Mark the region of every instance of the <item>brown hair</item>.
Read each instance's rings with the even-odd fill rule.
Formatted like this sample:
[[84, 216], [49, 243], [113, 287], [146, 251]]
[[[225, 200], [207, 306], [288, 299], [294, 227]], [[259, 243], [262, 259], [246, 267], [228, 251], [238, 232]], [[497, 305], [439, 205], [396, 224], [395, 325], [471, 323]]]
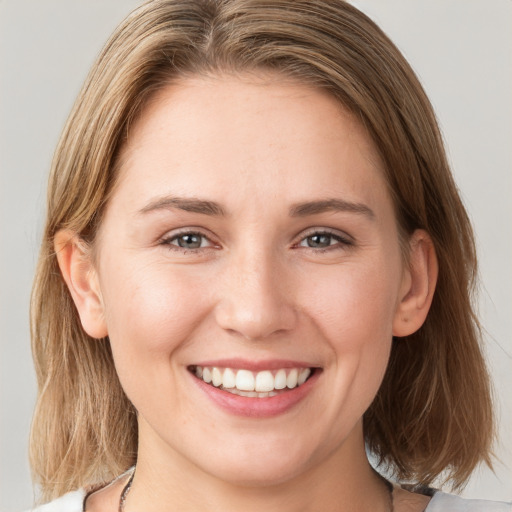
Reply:
[[129, 128], [151, 95], [174, 79], [187, 74], [273, 70], [329, 92], [362, 121], [380, 151], [401, 230], [405, 235], [420, 227], [431, 235], [439, 262], [439, 278], [431, 309], [423, 327], [413, 335], [394, 341], [387, 374], [373, 403], [363, 418], [367, 447], [401, 480], [427, 485], [443, 473], [457, 486], [462, 485], [479, 461], [490, 463], [490, 448], [494, 433], [489, 379], [481, 351], [478, 324], [471, 307], [476, 270], [475, 249], [471, 227], [451, 175], [434, 113], [421, 85], [400, 52], [371, 20], [343, 0], [151, 0], [137, 9], [117, 28], [91, 71], [71, 113], [55, 155], [48, 188], [47, 220], [32, 299], [32, 340], [40, 394], [32, 427], [31, 464], [46, 499], [76, 487], [111, 478], [135, 463], [137, 446], [136, 413], [121, 389], [113, 364], [108, 339], [94, 340], [83, 331], [74, 304], [59, 271], [52, 240], [59, 229], [70, 229], [87, 242], [92, 242], [117, 176], [117, 155], [128, 135]]

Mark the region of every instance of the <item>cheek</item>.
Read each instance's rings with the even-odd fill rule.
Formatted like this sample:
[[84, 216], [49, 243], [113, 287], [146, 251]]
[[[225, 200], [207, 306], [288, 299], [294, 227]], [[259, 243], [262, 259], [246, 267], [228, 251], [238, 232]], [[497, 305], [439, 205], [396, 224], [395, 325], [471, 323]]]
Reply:
[[347, 263], [336, 268], [328, 268], [317, 271], [312, 281], [316, 284], [305, 294], [308, 314], [322, 331], [325, 337], [334, 345], [359, 351], [366, 346], [375, 346], [383, 341], [391, 341], [392, 325], [396, 306], [398, 286], [398, 272], [381, 261], [380, 264], [364, 265]]
[[126, 395], [143, 417], [159, 418], [171, 411], [178, 417], [187, 417], [180, 413], [185, 406], [180, 395], [170, 391], [179, 389], [181, 371], [180, 350], [186, 347], [209, 310], [206, 297], [200, 293], [205, 283], [193, 278], [188, 271], [176, 271], [165, 265], [146, 264], [139, 266], [132, 263], [124, 268], [119, 264], [108, 276], [105, 283], [105, 305], [106, 319], [116, 372]]
[[178, 271], [171, 269], [164, 264], [151, 264], [137, 265], [136, 261], [127, 266], [119, 265], [106, 277], [104, 284], [105, 317], [116, 364], [121, 374], [125, 366], [135, 370], [145, 365], [169, 364], [171, 354], [191, 336], [208, 309], [207, 301], [202, 293], [203, 283], [199, 280], [193, 279], [187, 271]]
[[380, 386], [387, 367], [392, 341], [392, 328], [399, 283], [396, 278], [398, 272], [384, 264], [359, 266], [355, 265], [340, 266], [336, 273], [332, 272], [330, 277], [317, 275], [315, 292], [310, 294], [308, 316], [312, 318], [331, 352], [330, 365], [327, 372], [332, 378], [331, 386], [338, 391], [338, 400], [331, 400], [326, 408], [326, 413], [337, 426], [338, 437], [352, 428], [354, 421], [362, 416], [373, 400]]

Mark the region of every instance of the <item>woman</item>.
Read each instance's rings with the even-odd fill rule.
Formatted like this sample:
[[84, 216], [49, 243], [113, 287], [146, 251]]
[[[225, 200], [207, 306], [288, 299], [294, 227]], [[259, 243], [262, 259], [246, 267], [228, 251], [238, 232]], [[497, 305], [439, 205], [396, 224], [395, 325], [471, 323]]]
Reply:
[[[40, 390], [32, 437], [32, 464], [47, 499], [81, 488], [43, 510], [215, 510], [219, 509], [350, 510], [510, 510], [507, 504], [468, 502], [423, 488], [442, 475], [460, 487], [481, 460], [489, 464], [493, 425], [488, 378], [478, 342], [478, 328], [470, 304], [475, 265], [472, 231], [449, 171], [433, 111], [411, 69], [385, 35], [364, 15], [343, 2], [261, 1], [151, 1], [134, 12], [115, 32], [90, 74], [68, 122], [55, 157], [48, 193], [48, 218], [33, 297], [33, 343]], [[369, 466], [366, 448], [401, 482], [413, 483], [413, 493], [391, 485]]]

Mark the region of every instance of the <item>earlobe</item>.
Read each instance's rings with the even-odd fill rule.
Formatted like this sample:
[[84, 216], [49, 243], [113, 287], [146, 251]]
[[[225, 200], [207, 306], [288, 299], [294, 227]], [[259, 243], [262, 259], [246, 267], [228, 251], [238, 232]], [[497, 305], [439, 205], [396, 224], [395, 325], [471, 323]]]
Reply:
[[60, 230], [54, 238], [54, 248], [62, 276], [69, 290], [79, 314], [82, 325], [89, 336], [100, 339], [107, 336], [108, 332], [104, 316], [104, 308], [97, 273], [91, 260], [89, 247], [77, 234], [67, 230]]
[[433, 243], [427, 232], [423, 230], [416, 230], [409, 239], [409, 264], [405, 272], [400, 293], [400, 300], [397, 306], [393, 323], [393, 336], [401, 337], [410, 335], [416, 331], [423, 325], [431, 305], [436, 285], [438, 273], [438, 262]]

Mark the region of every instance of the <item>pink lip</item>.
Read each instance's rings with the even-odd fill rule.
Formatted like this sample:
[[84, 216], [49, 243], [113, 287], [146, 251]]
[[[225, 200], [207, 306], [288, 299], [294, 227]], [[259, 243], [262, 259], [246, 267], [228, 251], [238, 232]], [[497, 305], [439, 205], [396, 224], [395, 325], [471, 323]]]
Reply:
[[255, 361], [237, 358], [233, 358], [229, 359], [212, 360], [195, 363], [193, 366], [225, 368], [243, 369], [252, 371], [275, 370], [283, 368], [310, 368], [315, 367], [310, 362], [286, 360], [274, 359], [266, 361], [265, 360]]
[[[230, 393], [206, 383], [189, 372], [190, 377], [204, 394], [215, 404], [228, 413], [238, 416], [242, 416], [256, 418], [267, 418], [277, 416], [286, 412], [304, 400], [313, 388], [321, 374], [321, 370], [316, 370], [310, 378], [305, 383], [298, 387], [281, 393], [273, 397], [261, 398], [244, 397]], [[229, 363], [224, 365], [225, 361], [216, 361], [215, 364], [204, 364], [204, 366], [212, 366], [245, 369], [253, 369], [254, 365], [250, 368], [244, 366], [232, 365], [232, 359]], [[300, 365], [296, 366], [294, 362], [294, 367], [310, 367], [307, 365]], [[282, 368], [287, 366], [277, 366], [277, 368]], [[263, 368], [270, 369], [268, 365]]]

